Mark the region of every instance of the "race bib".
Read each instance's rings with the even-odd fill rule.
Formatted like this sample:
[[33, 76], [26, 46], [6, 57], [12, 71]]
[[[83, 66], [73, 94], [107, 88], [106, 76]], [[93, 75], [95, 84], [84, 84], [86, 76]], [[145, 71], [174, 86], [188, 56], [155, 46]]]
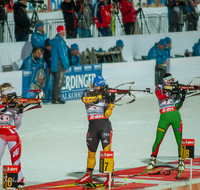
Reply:
[[162, 104], [160, 105], [164, 106], [173, 104], [173, 99], [166, 99], [160, 103]]
[[10, 119], [9, 115], [5, 115], [3, 114], [1, 115], [0, 116], [0, 122], [8, 122]]

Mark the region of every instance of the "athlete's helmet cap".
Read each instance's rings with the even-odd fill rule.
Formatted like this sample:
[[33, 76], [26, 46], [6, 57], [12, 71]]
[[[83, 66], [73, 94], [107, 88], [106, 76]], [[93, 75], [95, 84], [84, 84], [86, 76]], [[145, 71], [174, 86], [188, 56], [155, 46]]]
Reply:
[[94, 78], [93, 83], [94, 88], [95, 87], [102, 86], [106, 85], [104, 78], [102, 76], [98, 76]]
[[12, 86], [8, 87], [2, 87], [1, 90], [1, 94], [5, 95], [14, 93], [14, 87]]
[[166, 73], [163, 77], [163, 81], [164, 85], [165, 83], [174, 82], [175, 80], [173, 76], [169, 73]]

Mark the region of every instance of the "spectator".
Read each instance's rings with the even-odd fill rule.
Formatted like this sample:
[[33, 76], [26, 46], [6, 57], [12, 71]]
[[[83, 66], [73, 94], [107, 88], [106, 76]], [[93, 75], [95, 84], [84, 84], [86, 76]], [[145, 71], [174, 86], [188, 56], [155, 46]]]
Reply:
[[21, 41], [28, 41], [28, 37], [30, 30], [30, 20], [28, 16], [27, 11], [24, 9], [28, 6], [26, 6], [27, 0], [17, 0], [19, 1], [15, 3], [13, 7], [14, 13], [15, 30], [15, 34], [16, 42]]
[[122, 51], [124, 46], [124, 42], [120, 39], [121, 40], [117, 40], [116, 43], [116, 48], [117, 50], [121, 50]]
[[166, 59], [164, 49], [166, 44], [164, 43], [166, 43], [164, 39], [161, 39], [158, 43], [154, 43], [156, 44], [149, 50], [147, 57], [147, 60], [150, 60], [155, 59], [156, 60], [155, 75], [156, 73], [155, 78], [155, 83], [156, 85], [160, 83], [162, 83], [162, 78], [163, 76], [166, 72]]
[[90, 27], [93, 23], [92, 12], [92, 6], [90, 1], [86, 0], [84, 0], [84, 4], [81, 5], [81, 7], [78, 17], [78, 26], [77, 31], [78, 33], [80, 38], [91, 37], [91, 34]]
[[35, 30], [31, 37], [31, 42], [33, 46], [34, 47], [38, 47], [44, 49], [45, 45], [45, 41], [47, 38], [47, 33], [44, 32], [44, 22], [40, 20], [36, 22]]
[[171, 57], [171, 52], [170, 52], [172, 48], [172, 41], [170, 37], [166, 37], [165, 40], [166, 46], [164, 50], [165, 51], [165, 55], [166, 59]]
[[65, 104], [65, 101], [62, 101], [61, 98], [61, 90], [64, 84], [65, 71], [69, 68], [68, 51], [66, 45], [67, 47], [65, 40], [63, 39], [66, 34], [66, 30], [65, 30], [64, 26], [60, 25], [57, 28], [57, 33], [54, 39], [50, 40], [49, 43], [51, 46], [51, 71], [53, 76], [53, 80], [52, 99], [52, 103], [54, 104], [58, 103], [63, 104]]
[[80, 66], [79, 50], [79, 46], [78, 45], [74, 43], [74, 44], [71, 45], [71, 66]]
[[49, 43], [50, 39], [48, 37], [45, 42], [45, 46], [43, 56], [43, 58], [46, 63], [47, 69], [48, 67], [49, 74], [50, 76], [51, 72], [51, 45]]
[[77, 2], [76, 6], [73, 0], [64, 0], [61, 5], [60, 7], [61, 7], [63, 15], [65, 21], [66, 33], [66, 38], [77, 38], [77, 24], [76, 26], [77, 20], [78, 18], [77, 13], [79, 10], [79, 5]]
[[103, 0], [97, 0], [96, 4], [94, 5], [93, 14], [93, 19], [96, 25], [99, 32], [98, 36], [110, 36], [111, 34], [110, 21], [111, 23], [111, 14], [112, 6], [110, 0], [106, 0], [105, 2], [109, 1], [108, 2], [108, 4], [105, 4]]
[[44, 62], [43, 58], [41, 58], [42, 53], [41, 52], [40, 48], [36, 47], [35, 46], [32, 50], [32, 53], [25, 59], [24, 59], [22, 64], [19, 70], [22, 70], [29, 71], [36, 67], [37, 69], [42, 68], [44, 68]]
[[[105, 56], [99, 56], [101, 57], [97, 56], [97, 59], [98, 63], [106, 63], [107, 62]], [[95, 48], [95, 52], [106, 52], [101, 48], [100, 47], [97, 51]]]
[[[121, 51], [122, 52], [124, 45], [124, 43], [121, 39], [116, 41], [116, 46], [113, 47], [108, 50], [109, 51]], [[115, 62], [121, 62], [122, 61], [119, 55], [120, 54], [113, 54], [114, 63]], [[122, 56], [123, 62], [125, 62], [123, 58]]]
[[122, 20], [124, 27], [126, 35], [129, 35], [134, 34], [134, 29], [137, 13], [139, 13], [141, 10], [141, 8], [138, 9], [138, 11], [135, 10], [133, 1], [125, 0], [121, 0], [119, 4], [119, 8], [121, 12], [122, 16]]
[[197, 43], [196, 42], [192, 48], [194, 50], [192, 52], [192, 56], [200, 56], [200, 38]]
[[187, 0], [187, 2], [188, 6], [186, 7], [184, 7], [184, 12], [186, 15], [187, 25], [187, 29], [188, 31], [197, 30], [197, 22], [199, 17], [199, 13], [196, 0]]
[[168, 6], [169, 26], [169, 32], [175, 32], [182, 31], [182, 28], [184, 24], [183, 17], [183, 9], [185, 8], [182, 8], [187, 6], [187, 2], [186, 4], [185, 0], [167, 0], [166, 3], [167, 8]]

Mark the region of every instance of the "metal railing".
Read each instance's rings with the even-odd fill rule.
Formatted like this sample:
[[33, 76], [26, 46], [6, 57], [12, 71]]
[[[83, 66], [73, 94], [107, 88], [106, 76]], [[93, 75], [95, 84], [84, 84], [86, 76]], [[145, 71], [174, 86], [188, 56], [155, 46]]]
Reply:
[[[145, 34], [168, 33], [168, 18], [166, 13], [160, 15], [158, 14], [146, 14], [145, 17], [140, 17], [140, 15], [137, 16], [137, 20], [140, 28], [140, 30], [142, 25], [142, 29], [144, 35]], [[47, 32], [47, 36], [51, 39], [56, 35], [56, 27], [59, 25], [65, 25], [64, 20], [62, 19], [46, 19], [44, 20], [45, 28], [45, 32]], [[15, 41], [14, 28], [14, 22], [12, 21], [8, 21], [10, 22], [5, 23], [4, 28], [3, 38], [3, 42], [10, 42]], [[124, 35], [123, 26], [121, 26], [120, 21], [122, 24], [122, 18], [120, 14], [118, 18], [116, 14], [115, 17], [115, 36], [120, 36]], [[90, 27], [91, 33], [93, 37], [98, 37], [98, 31], [95, 25], [91, 25]], [[11, 34], [12, 38], [10, 38], [9, 29]], [[185, 30], [185, 26], [184, 25], [183, 31]], [[31, 36], [32, 35], [29, 35], [29, 41]], [[2, 31], [1, 27], [0, 31]]]

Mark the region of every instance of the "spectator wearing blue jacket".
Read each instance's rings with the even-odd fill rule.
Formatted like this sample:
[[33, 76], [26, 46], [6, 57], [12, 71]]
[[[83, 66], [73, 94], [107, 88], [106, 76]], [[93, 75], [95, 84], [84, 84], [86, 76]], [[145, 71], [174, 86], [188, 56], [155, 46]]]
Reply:
[[166, 59], [170, 58], [171, 56], [172, 42], [171, 38], [170, 37], [166, 37], [165, 39], [166, 45], [164, 51], [165, 51], [165, 55]]
[[44, 32], [44, 22], [40, 20], [36, 22], [35, 30], [31, 37], [31, 42], [33, 47], [45, 48], [45, 42], [47, 38], [47, 33]]
[[162, 64], [160, 65], [166, 64], [166, 58], [164, 53], [164, 49], [166, 44], [164, 39], [161, 39], [158, 43], [154, 43], [156, 44], [149, 50], [147, 57], [147, 60], [151, 60], [154, 59], [156, 60], [156, 64]]
[[70, 47], [71, 51], [71, 66], [80, 66], [79, 50], [79, 48], [78, 44], [74, 43], [75, 44], [71, 44], [71, 49]]
[[153, 46], [149, 51], [147, 56], [147, 60], [151, 60], [154, 59], [156, 60], [155, 73], [155, 85], [160, 84], [158, 83], [162, 83], [162, 78], [163, 76], [166, 72], [166, 59], [165, 50], [164, 52], [165, 46], [166, 44], [165, 39], [160, 39], [160, 41]]
[[32, 49], [32, 53], [25, 59], [24, 59], [22, 64], [19, 70], [31, 71], [34, 68], [41, 69], [39, 68], [44, 68], [44, 62], [43, 58], [41, 58], [42, 53], [41, 52], [40, 48], [35, 47]]
[[192, 48], [193, 49], [192, 56], [200, 56], [200, 38], [197, 43], [196, 42]]
[[56, 37], [49, 41], [49, 43], [51, 46], [51, 71], [53, 76], [53, 80], [52, 99], [52, 103], [55, 104], [59, 103], [60, 104], [65, 104], [65, 101], [62, 101], [61, 98], [61, 90], [64, 84], [65, 73], [68, 68], [69, 70], [69, 63], [67, 46], [65, 41], [64, 38], [66, 31], [63, 25], [59, 25], [57, 28], [57, 32]]
[[[124, 42], [120, 39], [116, 41], [116, 46], [113, 47], [108, 50], [109, 51], [121, 51], [121, 53], [124, 47]], [[115, 62], [121, 62], [123, 59], [123, 62], [125, 62], [122, 56], [120, 58], [119, 54], [113, 54], [114, 63]]]

